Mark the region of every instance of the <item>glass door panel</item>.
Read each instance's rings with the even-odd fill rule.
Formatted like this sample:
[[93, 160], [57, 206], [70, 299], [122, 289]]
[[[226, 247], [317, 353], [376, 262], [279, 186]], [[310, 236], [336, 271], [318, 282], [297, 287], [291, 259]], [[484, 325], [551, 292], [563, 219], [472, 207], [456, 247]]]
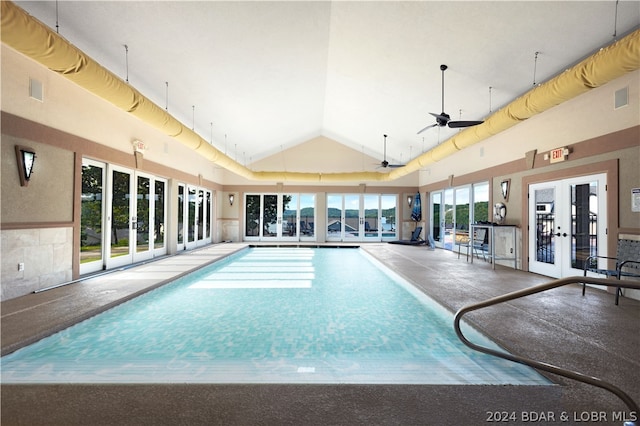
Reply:
[[[166, 181], [156, 180], [154, 188], [154, 223], [153, 232], [154, 230], [153, 246], [155, 250], [166, 248], [165, 237], [165, 223], [166, 219], [165, 214], [165, 201]], [[179, 209], [180, 211], [180, 204]]]
[[263, 197], [262, 215], [263, 219], [262, 234], [263, 237], [278, 237], [278, 226], [279, 222], [278, 215], [278, 196], [275, 194], [265, 194]]
[[132, 229], [132, 199], [131, 195], [135, 192], [132, 189], [132, 173], [122, 170], [112, 169], [110, 181], [111, 191], [111, 200], [109, 221], [110, 231], [109, 256], [107, 263], [107, 268], [132, 263], [132, 244], [134, 239]]
[[454, 199], [454, 193], [453, 189], [446, 189], [444, 192], [444, 232], [443, 247], [448, 250], [453, 250], [454, 242], [454, 228], [455, 222]]
[[150, 228], [150, 216], [151, 212], [150, 207], [150, 179], [147, 177], [137, 176], [137, 188], [135, 200], [136, 202], [136, 215], [133, 220], [135, 243], [135, 251], [137, 254], [149, 252], [150, 248], [149, 232]]
[[178, 188], [177, 200], [178, 210], [178, 218], [177, 222], [178, 227], [177, 232], [177, 249], [182, 251], [185, 247], [185, 239], [184, 237], [186, 233], [185, 226], [185, 217], [186, 205], [185, 186], [179, 183]]
[[211, 242], [212, 232], [212, 214], [213, 208], [212, 204], [213, 200], [212, 194], [210, 191], [206, 191], [205, 200], [206, 212], [205, 219], [206, 227], [205, 238], [207, 243]]
[[299, 215], [299, 234], [301, 239], [315, 239], [315, 194], [300, 194]]
[[555, 235], [555, 212], [557, 185], [553, 183], [549, 184], [535, 185], [530, 188], [530, 195], [533, 201], [530, 205], [530, 216], [533, 220], [535, 233], [533, 239], [530, 238], [530, 245], [534, 245], [529, 253], [535, 253], [535, 256], [530, 256], [530, 271], [549, 276], [560, 277], [560, 269], [556, 262], [556, 249], [557, 247]]
[[382, 240], [393, 240], [397, 239], [397, 227], [396, 223], [397, 203], [398, 197], [395, 195], [381, 195], [380, 200], [380, 223], [377, 225], [381, 232], [381, 236]]
[[260, 195], [255, 195], [249, 194], [245, 196], [245, 237], [260, 237], [260, 221], [261, 203], [261, 199]]
[[556, 228], [559, 237], [561, 237], [562, 223], [557, 221], [556, 213], [564, 214], [564, 207], [557, 203], [562, 182], [551, 182], [542, 184], [530, 185], [529, 190], [530, 197], [529, 208], [529, 217], [534, 226], [530, 225], [529, 250], [529, 271], [556, 278], [561, 276], [561, 264], [559, 255], [562, 251], [563, 239], [556, 237]]
[[442, 230], [444, 225], [442, 211], [443, 208], [442, 203], [442, 192], [434, 192], [430, 194], [431, 202], [430, 232], [435, 242], [436, 246], [441, 247], [443, 246], [443, 237]]
[[197, 190], [192, 187], [187, 187], [188, 192], [187, 207], [188, 211], [187, 222], [187, 248], [191, 248], [195, 246], [196, 239], [197, 235], [196, 223], [197, 219]]
[[103, 230], [103, 210], [105, 170], [104, 165], [98, 164], [84, 159], [82, 169], [81, 219], [80, 264], [80, 274], [84, 274], [100, 270], [104, 267], [103, 256], [104, 239]]
[[363, 212], [359, 215], [364, 219], [362, 232], [365, 240], [381, 240], [381, 230], [379, 225], [381, 221], [380, 216], [380, 196], [376, 194], [363, 194]]
[[344, 240], [359, 240], [362, 232], [361, 227], [364, 228], [364, 219], [362, 215], [360, 201], [361, 196], [358, 194], [346, 194], [344, 197], [344, 223], [343, 227], [344, 231]]
[[197, 232], [197, 239], [198, 245], [202, 245], [204, 242], [205, 222], [205, 210], [206, 208], [204, 196], [204, 190], [201, 189], [197, 191], [197, 220], [196, 218], [197, 226], [196, 225]]
[[597, 255], [598, 250], [597, 232], [598, 218], [597, 181], [591, 183], [573, 184], [569, 185], [571, 196], [571, 227], [570, 236], [572, 244], [571, 257], [570, 261], [572, 268], [583, 270], [586, 261], [589, 256]]
[[470, 187], [459, 187], [455, 189], [455, 197], [454, 201], [455, 205], [454, 227], [455, 233], [454, 237], [455, 245], [469, 241], [470, 195]]
[[298, 228], [298, 194], [283, 194], [281, 198], [281, 212], [280, 214], [282, 218], [281, 223], [281, 236], [283, 239], [294, 240], [298, 240], [299, 235]]
[[489, 185], [490, 184], [486, 183], [473, 184], [473, 223], [476, 223], [485, 221], [489, 221]]
[[[566, 256], [569, 260], [563, 263], [563, 276], [578, 275], [582, 272], [586, 261], [589, 256], [615, 256], [615, 253], [607, 253], [607, 228], [606, 211], [607, 207], [606, 196], [606, 174], [600, 174], [591, 176], [569, 179], [564, 182], [570, 204], [570, 222], [564, 226], [568, 231], [568, 246]], [[601, 268], [606, 267], [606, 259], [599, 259]]]
[[343, 197], [339, 194], [327, 194], [327, 240], [340, 241], [343, 237], [342, 223], [343, 217], [342, 211], [343, 209]]

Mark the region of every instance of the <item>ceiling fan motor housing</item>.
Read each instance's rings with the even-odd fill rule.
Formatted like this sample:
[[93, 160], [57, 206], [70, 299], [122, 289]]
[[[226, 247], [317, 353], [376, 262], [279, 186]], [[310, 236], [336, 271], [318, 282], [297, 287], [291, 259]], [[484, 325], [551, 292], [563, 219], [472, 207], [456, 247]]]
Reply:
[[442, 127], [446, 126], [449, 121], [450, 121], [450, 116], [444, 112], [443, 112], [438, 116], [436, 116], [436, 121], [438, 125], [438, 126]]

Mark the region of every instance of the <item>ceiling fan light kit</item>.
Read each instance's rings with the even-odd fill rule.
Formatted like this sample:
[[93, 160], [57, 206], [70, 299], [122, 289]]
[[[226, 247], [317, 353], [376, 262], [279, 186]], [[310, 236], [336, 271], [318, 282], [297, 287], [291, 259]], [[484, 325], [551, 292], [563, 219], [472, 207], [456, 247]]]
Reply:
[[450, 115], [444, 112], [444, 73], [448, 68], [448, 66], [444, 64], [440, 65], [440, 69], [442, 73], [442, 114], [429, 113], [436, 118], [436, 123], [428, 126], [420, 130], [417, 134], [420, 134], [430, 128], [440, 126], [438, 127], [443, 127], [447, 126], [450, 128], [463, 128], [478, 125], [483, 123], [483, 121], [451, 121]]

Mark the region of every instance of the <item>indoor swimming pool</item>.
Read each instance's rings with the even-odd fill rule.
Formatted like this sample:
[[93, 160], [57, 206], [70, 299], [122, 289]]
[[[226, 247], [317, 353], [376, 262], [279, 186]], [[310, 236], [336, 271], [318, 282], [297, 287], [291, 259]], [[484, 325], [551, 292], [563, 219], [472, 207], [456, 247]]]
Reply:
[[[473, 351], [459, 341], [453, 329], [453, 315], [393, 272], [358, 248], [254, 248], [245, 250], [1, 358], [2, 383], [342, 383], [393, 384], [491, 384], [546, 385], [551, 382], [530, 368]], [[464, 333], [485, 346], [498, 347], [467, 326]]]

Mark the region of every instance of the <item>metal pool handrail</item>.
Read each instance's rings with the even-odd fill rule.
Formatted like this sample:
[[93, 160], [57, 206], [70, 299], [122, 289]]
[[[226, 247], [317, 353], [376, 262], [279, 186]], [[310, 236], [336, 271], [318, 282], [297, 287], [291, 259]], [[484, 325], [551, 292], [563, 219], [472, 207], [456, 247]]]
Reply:
[[[620, 398], [632, 412], [640, 413], [639, 407], [631, 397], [618, 387], [601, 379], [528, 358], [499, 351], [472, 343], [463, 334], [460, 327], [462, 316], [469, 312], [501, 303], [570, 284], [583, 283], [606, 286], [612, 286], [636, 289], [640, 289], [640, 283], [635, 283], [631, 281], [626, 281], [579, 276], [574, 276], [554, 280], [547, 283], [527, 288], [463, 307], [456, 314], [454, 320], [454, 328], [459, 339], [466, 345], [475, 350], [555, 374], [608, 390]], [[635, 425], [635, 423], [624, 423], [628, 425]]]

